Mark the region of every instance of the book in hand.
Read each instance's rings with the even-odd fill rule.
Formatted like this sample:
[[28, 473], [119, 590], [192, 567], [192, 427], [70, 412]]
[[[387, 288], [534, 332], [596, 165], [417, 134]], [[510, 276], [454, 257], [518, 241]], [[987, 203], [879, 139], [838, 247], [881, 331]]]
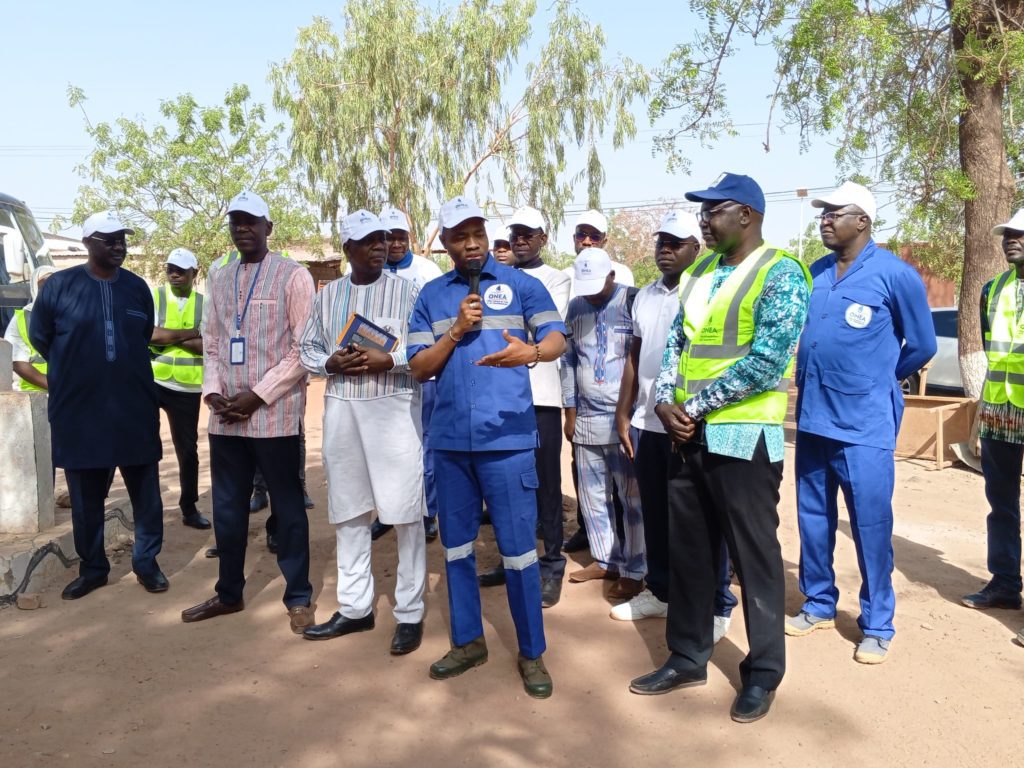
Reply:
[[365, 347], [378, 349], [388, 353], [392, 352], [398, 344], [399, 338], [387, 330], [375, 324], [357, 313], [353, 313], [337, 340], [338, 348], [344, 348], [351, 344], [358, 344]]

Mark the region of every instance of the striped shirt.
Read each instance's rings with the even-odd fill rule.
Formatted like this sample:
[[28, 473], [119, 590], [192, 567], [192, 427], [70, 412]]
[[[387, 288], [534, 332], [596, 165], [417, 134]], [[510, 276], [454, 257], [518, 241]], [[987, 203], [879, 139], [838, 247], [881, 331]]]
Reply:
[[[235, 259], [211, 270], [208, 279], [203, 325], [204, 359], [203, 398], [213, 393], [229, 397], [250, 389], [265, 402], [247, 420], [226, 425], [211, 412], [209, 426], [210, 434], [256, 438], [286, 437], [298, 434], [305, 407], [305, 371], [299, 359], [299, 339], [308, 319], [314, 294], [313, 278], [305, 267], [276, 253], [269, 253], [260, 264], [247, 264]], [[230, 341], [236, 337], [245, 339], [245, 361], [241, 364], [230, 364]], [[244, 311], [240, 329], [236, 327], [237, 316]]]
[[[350, 276], [345, 276], [326, 285], [314, 298], [311, 315], [300, 340], [300, 354], [302, 363], [308, 371], [329, 377], [325, 396], [349, 400], [368, 400], [416, 391], [417, 385], [409, 371], [406, 354], [409, 321], [419, 290], [414, 282], [387, 271], [383, 271], [377, 280], [367, 285], [353, 285]], [[391, 370], [379, 373], [365, 373], [354, 376], [328, 374], [325, 368], [326, 361], [338, 349], [337, 341], [354, 312], [399, 337], [398, 347], [390, 354], [395, 364]]]

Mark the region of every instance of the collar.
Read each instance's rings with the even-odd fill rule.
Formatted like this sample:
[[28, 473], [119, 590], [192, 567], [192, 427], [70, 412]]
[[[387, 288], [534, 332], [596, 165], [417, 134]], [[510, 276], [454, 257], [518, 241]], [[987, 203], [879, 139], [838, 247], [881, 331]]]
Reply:
[[399, 270], [408, 268], [412, 265], [413, 259], [413, 254], [411, 250], [407, 250], [407, 252], [399, 262], [393, 264], [389, 262], [385, 263], [385, 268], [390, 272], [395, 273]]
[[[878, 247], [873, 239], [869, 239], [862, 250], [849, 266], [841, 279], [844, 280], [864, 266], [865, 262], [875, 255]], [[834, 281], [837, 272], [837, 266], [838, 260], [836, 252], [832, 252], [829, 256], [830, 262], [830, 270]]]
[[[501, 268], [513, 270], [515, 269], [498, 263], [489, 251], [481, 269], [481, 279], [485, 276], [496, 279]], [[468, 281], [454, 268], [445, 275], [449, 284], [460, 282], [468, 285]]]

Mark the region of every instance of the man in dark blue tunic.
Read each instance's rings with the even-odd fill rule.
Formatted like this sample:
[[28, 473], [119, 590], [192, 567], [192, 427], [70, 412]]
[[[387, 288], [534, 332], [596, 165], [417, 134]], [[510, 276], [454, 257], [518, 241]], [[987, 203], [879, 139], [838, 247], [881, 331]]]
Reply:
[[64, 467], [70, 491], [75, 548], [80, 559], [79, 576], [63, 590], [63, 599], [77, 599], [106, 584], [111, 567], [104, 551], [104, 502], [114, 467], [120, 468], [133, 508], [135, 527], [132, 569], [148, 592], [166, 592], [169, 583], [155, 561], [162, 545], [163, 526], [158, 471], [162, 450], [159, 432], [158, 395], [153, 377], [148, 347], [154, 325], [154, 307], [149, 287], [139, 276], [121, 268], [127, 252], [125, 234], [133, 234], [112, 211], [91, 215], [83, 225], [83, 242], [89, 255], [87, 264], [54, 273], [35, 303], [30, 326], [31, 343], [48, 362], [48, 409], [55, 466]]

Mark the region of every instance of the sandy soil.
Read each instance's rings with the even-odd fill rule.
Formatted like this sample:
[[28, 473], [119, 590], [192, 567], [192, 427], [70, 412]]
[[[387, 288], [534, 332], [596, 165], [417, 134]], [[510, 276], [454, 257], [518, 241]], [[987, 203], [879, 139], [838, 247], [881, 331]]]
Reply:
[[[841, 602], [837, 631], [788, 640], [788, 672], [770, 716], [754, 725], [738, 726], [728, 718], [746, 645], [741, 609], [712, 659], [707, 686], [658, 697], [637, 697], [626, 690], [629, 680], [661, 663], [666, 654], [663, 620], [621, 624], [608, 619], [607, 583], [565, 584], [561, 603], [545, 613], [549, 650], [545, 658], [556, 684], [553, 698], [539, 702], [524, 695], [515, 668], [515, 639], [502, 588], [483, 591], [490, 661], [452, 682], [431, 681], [426, 667], [448, 649], [446, 596], [440, 542], [429, 545], [428, 623], [422, 649], [399, 659], [387, 654], [394, 624], [391, 611], [396, 553], [393, 533], [374, 544], [374, 570], [378, 589], [376, 630], [324, 643], [311, 643], [291, 634], [281, 600], [283, 583], [263, 536], [264, 512], [251, 518], [246, 612], [194, 625], [180, 623], [180, 610], [212, 595], [217, 562], [203, 558], [213, 536], [180, 526], [176, 507], [176, 465], [167, 439], [162, 476], [167, 525], [161, 564], [173, 584], [168, 594], [149, 595], [136, 583], [125, 555], [116, 556], [111, 585], [78, 602], [60, 601], [61, 583], [44, 593], [44, 609], [0, 611], [0, 766], [425, 766], [832, 765], [967, 766], [1024, 765], [1024, 741], [1020, 729], [1024, 684], [1024, 650], [1011, 639], [1024, 624], [1022, 611], [975, 612], [960, 606], [957, 598], [981, 585], [985, 579], [984, 505], [982, 477], [958, 468], [937, 473], [911, 461], [897, 463], [895, 550], [898, 630], [889, 662], [873, 668], [853, 662], [859, 581], [849, 525], [841, 520], [836, 556]], [[311, 512], [312, 579], [323, 621], [335, 610], [334, 536], [326, 521], [326, 496], [319, 450], [322, 388], [312, 386], [308, 416], [309, 486], [318, 508]], [[781, 540], [787, 568], [789, 613], [802, 603], [796, 584], [798, 549], [792, 477], [783, 481]], [[497, 562], [490, 530], [485, 528], [477, 552], [483, 567]], [[209, 514], [208, 485], [199, 504]], [[589, 560], [576, 554], [569, 571]]]

